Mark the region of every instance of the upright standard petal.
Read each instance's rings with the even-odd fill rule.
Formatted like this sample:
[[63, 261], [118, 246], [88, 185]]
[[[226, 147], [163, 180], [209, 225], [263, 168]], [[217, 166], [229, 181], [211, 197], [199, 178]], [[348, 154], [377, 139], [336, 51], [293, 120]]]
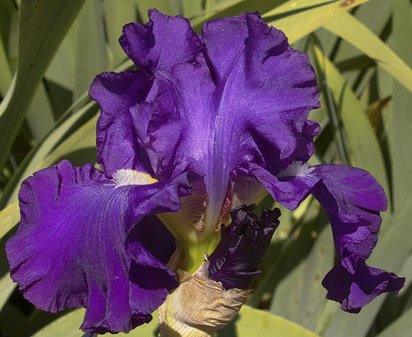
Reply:
[[204, 57], [200, 56], [193, 62], [176, 65], [170, 73], [158, 74], [157, 80], [158, 86], [158, 95], [151, 105], [151, 118], [148, 125], [148, 133], [152, 146], [159, 157], [159, 168], [158, 175], [163, 176], [171, 170], [180, 171], [189, 168], [199, 174], [205, 175], [208, 162], [208, 145], [213, 139], [210, 133], [210, 127], [214, 120], [213, 105], [214, 84], [210, 76]]
[[317, 176], [320, 180], [312, 192], [323, 206], [328, 214], [331, 222], [336, 249], [340, 259], [337, 265], [324, 277], [323, 284], [328, 291], [327, 297], [341, 303], [341, 308], [346, 311], [355, 313], [383, 292], [398, 292], [403, 286], [405, 280], [392, 273], [368, 266], [365, 261], [370, 255], [377, 241], [377, 235], [381, 221], [379, 211], [386, 211], [387, 203], [385, 194], [382, 188], [370, 174], [364, 170], [338, 165], [320, 165], [314, 167], [312, 174]]
[[306, 161], [312, 153], [305, 132], [307, 122], [306, 118], [310, 110], [319, 106], [315, 74], [306, 55], [290, 48], [283, 33], [267, 25], [257, 14], [249, 13], [236, 17], [213, 20], [205, 24], [202, 31], [207, 55], [216, 84], [215, 118], [213, 128], [213, 141], [209, 143], [209, 152], [213, 154], [208, 168], [207, 177], [211, 186], [211, 194], [219, 196], [215, 204], [219, 205], [226, 192], [218, 187], [220, 182], [226, 182], [230, 175], [252, 175], [247, 168], [251, 163], [273, 173], [277, 173], [286, 167], [290, 162], [299, 158]]
[[165, 15], [154, 9], [149, 11], [150, 20], [147, 24], [131, 23], [123, 27], [123, 33], [119, 41], [127, 55], [134, 61], [136, 65], [149, 73], [159, 70], [170, 70], [174, 65], [185, 62], [191, 62], [196, 56], [203, 49], [203, 45], [199, 38], [192, 29], [188, 20], [179, 16], [174, 17]]
[[306, 55], [291, 48], [283, 32], [268, 26], [257, 14], [249, 13], [240, 16], [213, 20], [206, 23], [202, 30], [207, 56], [212, 66], [211, 70], [216, 77], [217, 87], [221, 98], [219, 104], [219, 116], [216, 121], [215, 129], [220, 130], [220, 134], [216, 134], [215, 138], [222, 138], [222, 142], [234, 142], [231, 137], [246, 133], [250, 139], [241, 147], [248, 148], [249, 155], [254, 154], [250, 148], [258, 149], [260, 160], [269, 159], [266, 164], [276, 162], [280, 165], [299, 148], [302, 135], [308, 113], [311, 109], [319, 107], [316, 78], [313, 70]]
[[94, 80], [89, 91], [90, 96], [100, 105], [101, 111], [97, 125], [97, 140], [98, 162], [106, 174], [111, 175], [116, 171], [120, 169], [134, 169], [145, 172], [152, 173], [152, 169], [150, 163], [147, 151], [144, 145], [145, 125], [147, 128], [147, 121], [144, 120], [145, 116], [140, 116], [140, 123], [135, 122], [131, 110], [136, 104], [145, 101], [152, 86], [152, 82], [144, 73], [137, 71], [128, 71], [121, 73], [116, 73], [112, 72], [99, 74]]
[[159, 154], [160, 168], [168, 171], [175, 168], [189, 167], [205, 177], [208, 198], [207, 221], [213, 224], [217, 222], [231, 186], [230, 181], [235, 176], [254, 176], [247, 168], [251, 162], [275, 175], [296, 160], [307, 161], [313, 151], [312, 140], [319, 130], [317, 124], [307, 120], [307, 115], [311, 109], [319, 106], [315, 74], [306, 56], [290, 48], [283, 33], [269, 26], [256, 14], [249, 13], [236, 17], [213, 20], [205, 24], [201, 35], [207, 51], [190, 62], [176, 65], [168, 72], [157, 75], [159, 93], [151, 105], [151, 119], [147, 130], [155, 152]]
[[[90, 165], [75, 168], [66, 160], [57, 165], [38, 172], [24, 182], [20, 191], [21, 224], [15, 235], [7, 242], [6, 249], [12, 277], [18, 284], [23, 295], [40, 309], [55, 312], [74, 307], [87, 307], [82, 327], [84, 331], [101, 333], [127, 331], [142, 323], [150, 321], [152, 312], [162, 303], [169, 291], [177, 286], [174, 273], [164, 265], [171, 248], [161, 250], [150, 242], [146, 229], [150, 229], [150, 218], [140, 222], [147, 214], [177, 210], [180, 206], [179, 196], [188, 194], [187, 183], [184, 177], [173, 181], [159, 182], [147, 185], [126, 184], [110, 179]], [[170, 242], [170, 237], [165, 237], [165, 242]]]

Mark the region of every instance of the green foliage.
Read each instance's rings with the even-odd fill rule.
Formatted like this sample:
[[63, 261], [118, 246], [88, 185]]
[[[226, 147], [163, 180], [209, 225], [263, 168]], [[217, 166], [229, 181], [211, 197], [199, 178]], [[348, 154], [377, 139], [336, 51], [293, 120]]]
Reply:
[[[269, 337], [319, 337], [318, 335], [306, 329], [283, 318], [245, 305], [242, 308], [237, 318], [230, 325], [218, 332], [217, 337], [248, 337], [252, 336]], [[54, 337], [57, 335], [61, 335], [69, 337], [80, 337], [84, 334], [77, 329], [84, 315], [84, 309], [79, 309], [67, 314], [54, 322], [50, 324], [36, 334], [35, 337]], [[143, 337], [156, 337], [158, 333], [157, 328], [157, 313], [155, 311], [153, 320], [149, 323], [142, 326], [132, 331], [128, 334], [118, 334], [118, 336]]]
[[[10, 279], [4, 253], [4, 243], [19, 221], [17, 194], [21, 181], [35, 171], [67, 158], [78, 164], [96, 161], [95, 128], [98, 107], [87, 97], [87, 89], [93, 77], [99, 72], [107, 70], [121, 71], [132, 66], [117, 43], [122, 25], [133, 20], [146, 21], [148, 8], [155, 7], [169, 14], [181, 14], [189, 18], [198, 31], [207, 19], [258, 10], [268, 23], [282, 29], [296, 48], [306, 51], [311, 57], [319, 78], [322, 107], [311, 115], [324, 129], [316, 141], [316, 162], [338, 162], [356, 165], [372, 172], [386, 190], [390, 201], [390, 211], [385, 213], [379, 242], [369, 263], [412, 278], [412, 242], [410, 238], [412, 210], [412, 184], [410, 147], [412, 143], [412, 37], [411, 2], [407, 0], [205, 0], [88, 0], [0, 0], [0, 208], [0, 274], [0, 336], [82, 336], [79, 328], [83, 314], [83, 309], [55, 316], [41, 313], [25, 302]], [[315, 201], [310, 198], [295, 213], [283, 210], [281, 225], [262, 263], [263, 274], [256, 281], [254, 293], [234, 323], [219, 333], [219, 337], [240, 336], [321, 337], [366, 337], [411, 336], [412, 295], [410, 281], [398, 297], [390, 295], [379, 297], [357, 316], [339, 311], [339, 305], [326, 300], [321, 279], [334, 263], [334, 249], [327, 218]], [[156, 318], [152, 323], [134, 330], [129, 336], [156, 336]], [[270, 206], [273, 202], [266, 198], [265, 203]]]

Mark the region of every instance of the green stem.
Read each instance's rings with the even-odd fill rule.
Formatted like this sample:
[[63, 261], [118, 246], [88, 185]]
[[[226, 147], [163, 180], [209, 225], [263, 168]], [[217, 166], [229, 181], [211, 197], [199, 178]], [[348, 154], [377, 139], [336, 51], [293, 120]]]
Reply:
[[204, 241], [201, 243], [191, 243], [183, 242], [185, 257], [185, 271], [190, 273], [194, 273], [198, 269], [205, 259], [205, 255], [209, 255], [213, 252], [220, 240], [220, 236], [217, 232], [210, 240]]

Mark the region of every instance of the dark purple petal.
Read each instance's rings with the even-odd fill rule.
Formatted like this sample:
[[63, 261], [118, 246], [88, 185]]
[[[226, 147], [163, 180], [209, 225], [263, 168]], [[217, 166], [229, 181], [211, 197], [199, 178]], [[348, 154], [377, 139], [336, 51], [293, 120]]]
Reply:
[[148, 121], [144, 121], [150, 116], [140, 115], [139, 123], [135, 123], [130, 109], [137, 104], [145, 100], [152, 86], [151, 82], [142, 72], [134, 71], [128, 71], [119, 74], [113, 72], [100, 74], [96, 77], [91, 86], [89, 93], [92, 98], [100, 105], [101, 111], [97, 125], [97, 140], [98, 162], [106, 174], [111, 175], [118, 169], [134, 169], [145, 172], [152, 173], [152, 169], [149, 162], [147, 151], [144, 146], [147, 125]]
[[325, 277], [322, 283], [324, 287], [328, 290], [327, 298], [341, 303], [341, 308], [348, 312], [357, 313], [377, 296], [385, 292], [392, 292], [397, 293], [404, 286], [405, 278], [398, 277], [397, 275], [375, 268], [368, 266], [362, 258], [351, 255], [340, 260], [338, 265], [333, 268]]
[[[164, 172], [170, 172], [170, 170], [182, 170], [188, 167], [200, 174], [204, 174], [207, 166], [208, 144], [213, 140], [208, 131], [208, 127], [213, 121], [213, 114], [209, 113], [213, 110], [212, 101], [214, 86], [203, 57], [199, 57], [196, 62], [182, 64], [175, 66], [170, 74], [163, 73], [158, 75], [159, 93], [151, 107], [152, 115], [148, 127], [148, 133], [153, 147], [160, 159], [158, 176], [164, 176]], [[146, 105], [144, 109], [150, 107]]]
[[[217, 87], [221, 97], [219, 108], [220, 116], [216, 126], [222, 129], [223, 142], [230, 141], [233, 136], [238, 137], [242, 131], [249, 133], [252, 143], [256, 144], [263, 158], [271, 158], [270, 162], [277, 161], [281, 162], [293, 154], [299, 146], [302, 131], [305, 126], [307, 115], [311, 109], [319, 107], [316, 79], [315, 74], [306, 55], [289, 47], [287, 40], [283, 32], [268, 26], [257, 14], [249, 13], [238, 16], [213, 20], [205, 24], [202, 32], [206, 47], [207, 56], [212, 64], [212, 70], [217, 78]], [[251, 144], [244, 144], [243, 148], [250, 147]]]
[[208, 272], [209, 278], [217, 282], [221, 282], [225, 289], [230, 289], [234, 288], [243, 289], [248, 289], [251, 287], [254, 277], [259, 274], [258, 268], [260, 261], [270, 242], [273, 234], [279, 223], [280, 210], [276, 208], [274, 211], [264, 210], [260, 218], [255, 214], [252, 213], [254, 206], [244, 206], [231, 211], [232, 223], [226, 228], [222, 225], [221, 236], [221, 240], [215, 250], [208, 258], [209, 264]]
[[379, 211], [386, 211], [387, 203], [385, 194], [382, 188], [368, 172], [360, 169], [338, 165], [320, 165], [313, 167], [312, 174], [317, 176], [320, 180], [312, 192], [328, 213], [332, 227], [336, 249], [340, 259], [339, 264], [332, 269], [325, 277], [323, 284], [328, 291], [327, 297], [341, 303], [341, 309], [351, 312], [359, 312], [361, 308], [383, 292], [398, 292], [403, 286], [405, 279], [379, 269], [367, 266], [365, 261], [370, 255], [377, 241], [377, 235], [381, 221]]
[[381, 293], [391, 291], [396, 292], [402, 287], [404, 279], [393, 274], [366, 265], [365, 261], [370, 255], [377, 242], [377, 235], [381, 221], [379, 212], [386, 210], [387, 204], [385, 193], [382, 188], [368, 172], [360, 169], [339, 165], [321, 165], [310, 167], [300, 162], [295, 162], [275, 176], [257, 165], [252, 163], [245, 167], [243, 174], [249, 173], [255, 176], [277, 201], [286, 207], [293, 209], [311, 192], [325, 209], [331, 222], [335, 245], [339, 258], [339, 264], [332, 269], [325, 278], [323, 284], [328, 290], [328, 298], [340, 302], [344, 311], [357, 312], [374, 298]]
[[379, 211], [386, 211], [387, 203], [385, 194], [382, 188], [368, 172], [360, 169], [339, 165], [321, 165], [313, 167], [313, 175], [321, 179], [319, 184], [314, 188], [312, 192], [328, 213], [331, 222], [336, 248], [341, 257], [347, 254], [354, 254], [365, 259], [369, 256], [377, 241], [377, 235], [381, 221]]
[[[148, 135], [154, 150], [159, 156], [159, 169], [168, 172], [175, 170], [180, 171], [187, 167], [204, 176], [208, 195], [208, 206], [206, 218], [216, 224], [229, 189], [231, 174], [252, 162], [274, 175], [281, 171], [295, 160], [306, 161], [313, 152], [312, 140], [319, 130], [317, 124], [306, 119], [310, 110], [319, 106], [315, 74], [308, 60], [307, 56], [290, 48], [283, 33], [268, 26], [257, 14], [245, 14], [238, 17], [213, 20], [205, 24], [202, 35], [206, 48], [206, 53], [189, 62], [176, 65], [168, 73], [157, 73], [158, 95], [151, 105], [151, 118], [148, 129]], [[251, 175], [246, 169], [245, 175]]]
[[[306, 123], [306, 117], [310, 110], [319, 106], [315, 75], [307, 56], [290, 48], [283, 33], [267, 25], [258, 15], [249, 13], [236, 17], [213, 20], [205, 24], [202, 32], [206, 48], [206, 54], [212, 66], [212, 74], [216, 77], [215, 106], [216, 115], [213, 127], [213, 140], [210, 144], [209, 152], [213, 154], [206, 176], [212, 195], [218, 195], [222, 198], [228, 175], [237, 167], [253, 162], [272, 172], [277, 172], [289, 163], [292, 158], [297, 158], [296, 153], [304, 159], [308, 160], [308, 154], [302, 156], [301, 145], [302, 131]], [[303, 146], [307, 143], [305, 138]]]
[[[179, 196], [188, 194], [186, 178], [144, 185], [118, 185], [91, 165], [75, 168], [66, 160], [57, 165], [38, 172], [23, 183], [20, 192], [21, 224], [17, 232], [7, 243], [6, 250], [12, 277], [18, 284], [23, 295], [40, 309], [55, 312], [68, 308], [83, 306], [87, 308], [82, 328], [86, 331], [98, 333], [128, 331], [140, 324], [150, 321], [152, 312], [162, 303], [169, 291], [176, 287], [175, 275], [164, 264], [171, 249], [170, 236], [164, 236], [157, 244], [167, 245], [168, 253], [155, 246], [148, 236], [150, 217], [139, 223], [148, 214], [177, 210], [180, 206]], [[152, 223], [158, 228], [158, 223]]]
[[196, 55], [202, 51], [203, 47], [202, 43], [196, 34], [192, 29], [187, 19], [179, 16], [174, 17], [165, 15], [153, 9], [148, 12], [150, 20], [147, 24], [131, 23], [123, 27], [123, 33], [119, 40], [126, 54], [134, 61], [136, 65], [150, 72], [157, 70], [168, 70], [177, 63], [189, 62], [194, 59]]
[[319, 178], [314, 175], [310, 174], [310, 168], [300, 162], [296, 162], [297, 165], [292, 165], [292, 172], [288, 173], [288, 170], [279, 172], [278, 176], [274, 175], [260, 166], [252, 163], [245, 168], [245, 172], [239, 169], [239, 174], [248, 174], [254, 176], [266, 189], [274, 198], [278, 202], [289, 209], [294, 209], [306, 198], [313, 188], [318, 183]]

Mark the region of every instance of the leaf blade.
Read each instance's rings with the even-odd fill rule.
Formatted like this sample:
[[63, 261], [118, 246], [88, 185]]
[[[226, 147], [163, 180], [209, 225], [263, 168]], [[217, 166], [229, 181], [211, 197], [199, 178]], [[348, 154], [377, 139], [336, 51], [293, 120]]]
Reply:
[[[350, 3], [344, 0], [338, 0], [334, 1], [326, 0], [292, 0], [294, 1], [289, 1], [264, 15], [263, 18], [269, 21], [269, 24], [279, 29], [283, 30], [288, 38], [290, 43], [294, 43], [317, 29], [336, 16], [368, 1], [369, 0], [361, 0]], [[272, 20], [268, 19], [272, 16], [280, 16], [280, 18]], [[302, 22], [306, 23], [303, 26]]]
[[19, 35], [19, 56], [17, 70], [14, 85], [11, 86], [8, 93], [9, 99], [5, 99], [0, 105], [0, 142], [2, 145], [2, 150], [0, 153], [0, 169], [4, 165], [14, 140], [24, 120], [26, 111], [38, 85], [61, 41], [85, 0], [75, 0], [71, 1], [59, 0], [45, 0], [41, 2], [33, 0], [23, 1], [20, 8]]
[[358, 20], [348, 13], [342, 13], [326, 23], [325, 23], [324, 27], [331, 32], [341, 37], [373, 59], [384, 69], [411, 92], [412, 92], [412, 69], [391, 49], [364, 25]]
[[347, 86], [344, 78], [330, 60], [324, 55], [319, 47], [315, 45], [314, 50], [315, 56], [320, 69], [325, 76], [327, 83], [331, 90], [336, 102], [341, 102], [341, 117], [345, 132], [347, 136], [346, 139], [349, 146], [353, 164], [367, 170], [373, 174], [380, 184], [384, 187], [385, 191], [389, 191], [389, 185], [387, 179], [386, 170], [381, 149], [376, 136], [368, 118], [356, 96], [351, 89]]

